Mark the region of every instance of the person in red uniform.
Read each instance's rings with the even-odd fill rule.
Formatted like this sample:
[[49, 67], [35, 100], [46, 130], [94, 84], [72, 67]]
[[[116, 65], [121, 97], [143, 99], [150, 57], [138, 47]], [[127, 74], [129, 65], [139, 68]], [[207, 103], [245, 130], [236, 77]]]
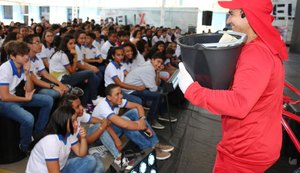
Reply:
[[264, 172], [276, 162], [280, 155], [282, 139], [282, 129], [281, 125], [282, 105], [284, 78], [284, 67], [282, 61], [288, 58], [286, 47], [279, 33], [272, 25], [273, 18], [271, 15], [273, 5], [270, 0], [233, 0], [231, 1], [219, 1], [219, 5], [229, 9], [229, 17], [226, 22], [231, 25], [234, 31], [245, 33], [247, 36], [247, 41], [243, 47], [236, 66], [236, 70], [233, 83], [229, 90], [214, 90], [202, 87], [198, 82], [194, 82], [182, 63], [179, 64], [180, 69], [179, 76], [179, 85], [186, 98], [193, 104], [206, 109], [215, 114], [221, 114], [222, 132], [222, 138], [217, 147], [217, 154], [213, 172], [216, 173], [260, 173]]

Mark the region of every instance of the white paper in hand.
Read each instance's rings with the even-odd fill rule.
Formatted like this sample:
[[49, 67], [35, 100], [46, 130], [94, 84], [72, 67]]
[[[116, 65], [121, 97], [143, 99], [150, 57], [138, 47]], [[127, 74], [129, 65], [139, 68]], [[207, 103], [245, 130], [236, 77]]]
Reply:
[[191, 76], [186, 69], [183, 63], [181, 63], [183, 62], [179, 63], [179, 72], [178, 76], [179, 86], [182, 92], [185, 93], [188, 87], [194, 82]]

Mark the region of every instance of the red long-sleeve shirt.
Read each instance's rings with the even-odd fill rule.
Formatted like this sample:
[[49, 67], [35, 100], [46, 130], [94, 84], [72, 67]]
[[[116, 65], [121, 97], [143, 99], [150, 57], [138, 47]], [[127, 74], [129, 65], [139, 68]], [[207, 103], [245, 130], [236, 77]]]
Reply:
[[202, 87], [196, 82], [189, 86], [185, 94], [186, 98], [195, 105], [205, 108], [214, 113], [222, 115], [222, 138], [217, 147], [218, 151], [237, 161], [242, 162], [247, 164], [264, 165], [272, 163], [279, 158], [282, 139], [282, 129], [281, 125], [282, 105], [284, 78], [284, 69], [282, 61], [278, 57], [271, 53], [268, 48], [259, 37], [247, 44], [243, 48], [236, 66], [236, 71], [233, 84], [231, 90], [213, 90]]

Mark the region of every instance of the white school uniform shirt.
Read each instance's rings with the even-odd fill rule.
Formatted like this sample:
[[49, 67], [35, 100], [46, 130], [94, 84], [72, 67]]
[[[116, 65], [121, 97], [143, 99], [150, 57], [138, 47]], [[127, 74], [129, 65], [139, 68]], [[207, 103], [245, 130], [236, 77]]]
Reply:
[[75, 48], [77, 55], [77, 62], [83, 64], [84, 64], [84, 60], [83, 62], [85, 54], [85, 50], [84, 46], [77, 44], [76, 44]]
[[56, 77], [60, 82], [63, 76], [63, 75], [68, 74], [70, 74], [69, 73], [65, 67], [71, 64], [66, 54], [62, 51], [57, 51], [52, 57], [49, 62], [49, 68], [50, 74]]
[[43, 43], [41, 52], [36, 54], [37, 57], [42, 60], [47, 59], [49, 61], [50, 56], [55, 52], [55, 49], [50, 47], [48, 48], [49, 47], [45, 47], [45, 46]]
[[48, 172], [47, 166], [46, 163], [48, 161], [59, 161], [60, 170], [62, 170], [66, 163], [71, 150], [71, 146], [72, 146], [78, 143], [78, 138], [70, 134], [67, 134], [67, 136], [66, 140], [64, 139], [62, 135], [56, 134], [52, 134], [46, 136], [39, 141], [35, 146], [31, 152], [27, 165], [25, 173], [35, 173]]
[[123, 63], [122, 61], [121, 66], [124, 72], [125, 71], [130, 72], [132, 69], [132, 63], [128, 61], [123, 60]]
[[103, 40], [101, 45], [101, 42], [99, 42], [95, 40], [94, 40], [92, 44], [92, 45], [98, 49], [100, 52], [102, 45], [104, 44]]
[[108, 52], [111, 47], [114, 47], [113, 43], [112, 45], [111, 43], [108, 39], [103, 45], [101, 48], [100, 52], [103, 59], [106, 59], [107, 57]]
[[108, 119], [110, 116], [115, 114], [118, 115], [120, 108], [125, 108], [127, 105], [128, 101], [126, 99], [122, 99], [122, 103], [119, 105], [112, 106], [109, 102], [107, 98], [105, 98], [100, 101], [94, 109], [92, 115], [92, 116], [97, 118], [100, 119]]
[[73, 135], [77, 137], [78, 139], [80, 130], [81, 124], [81, 123], [85, 123], [90, 124], [90, 122], [92, 118], [92, 116], [84, 111], [82, 116], [78, 116], [77, 119], [78, 127], [76, 133], [75, 131]]
[[31, 57], [30, 59], [31, 65], [30, 69], [30, 73], [34, 74], [38, 79], [41, 79], [41, 74], [40, 74], [44, 69], [45, 71], [45, 67], [42, 60], [36, 56], [32, 59]]
[[[156, 73], [154, 68], [151, 62], [149, 61], [148, 61], [141, 66], [134, 69], [130, 72], [127, 75], [124, 82], [127, 84], [133, 85], [136, 86], [140, 86], [142, 85], [149, 89], [149, 90], [153, 92], [157, 91], [158, 87], [156, 83]], [[131, 90], [123, 89], [125, 92], [129, 94], [133, 92], [135, 90]]]
[[14, 63], [13, 60], [8, 60], [0, 66], [0, 86], [8, 86], [9, 88], [9, 93], [13, 95], [16, 93], [15, 89], [19, 84], [22, 80], [26, 81], [26, 77], [24, 73], [23, 67], [21, 67], [20, 74], [18, 74], [17, 68]]
[[100, 56], [100, 52], [96, 47], [92, 45], [92, 46], [90, 49], [86, 44], [85, 47], [85, 58], [90, 59], [94, 59]]
[[105, 70], [104, 77], [105, 82], [105, 86], [106, 88], [109, 84], [113, 84], [115, 83], [113, 79], [117, 77], [119, 78], [122, 83], [124, 80], [124, 69], [120, 66], [114, 61], [111, 61], [107, 66]]
[[139, 54], [139, 50], [138, 53], [136, 57], [133, 61], [131, 65], [131, 70], [132, 70], [140, 66], [141, 66], [146, 62], [144, 57], [140, 52]]

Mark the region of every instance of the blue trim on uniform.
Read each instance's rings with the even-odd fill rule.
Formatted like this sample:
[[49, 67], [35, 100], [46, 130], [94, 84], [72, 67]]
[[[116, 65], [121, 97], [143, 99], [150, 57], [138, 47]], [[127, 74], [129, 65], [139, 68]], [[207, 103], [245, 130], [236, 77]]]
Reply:
[[76, 145], [79, 141], [77, 139], [77, 141], [71, 144], [71, 146], [72, 146]]
[[16, 66], [13, 61], [14, 60], [9, 60], [9, 62], [13, 71], [13, 75], [16, 75], [19, 79], [21, 77], [24, 72], [23, 66], [21, 66], [20, 70], [20, 74], [18, 74], [18, 71]]
[[90, 124], [90, 122], [92, 119], [92, 115], [90, 115], [90, 117], [87, 123]]
[[66, 146], [67, 142], [67, 138], [72, 134], [70, 133], [68, 133], [67, 132], [66, 137], [65, 139], [61, 134], [57, 134], [57, 135], [60, 141], [61, 140]]
[[58, 158], [52, 158], [50, 159], [45, 159], [46, 162], [51, 161], [58, 161], [60, 159]]
[[85, 44], [85, 46], [83, 47], [88, 48], [91, 50], [94, 48], [95, 48], [92, 44], [91, 48], [87, 46], [89, 45]]
[[111, 61], [111, 62], [115, 67], [116, 69], [120, 69], [121, 65], [118, 65], [115, 61]]
[[126, 102], [124, 106], [123, 107], [123, 108], [127, 108], [126, 107], [128, 103], [128, 100], [126, 100]]
[[9, 86], [9, 83], [0, 83], [0, 86]]
[[114, 110], [114, 108], [118, 108], [120, 106], [116, 105], [113, 107], [110, 103], [106, 97], [105, 100], [110, 107], [113, 112]]
[[65, 65], [62, 66], [66, 66], [65, 67], [71, 64], [69, 63]]
[[38, 59], [35, 55], [35, 57], [33, 57], [33, 59], [30, 58], [32, 62], [38, 61]]
[[113, 79], [119, 76], [116, 75], [111, 77]]
[[44, 68], [38, 71], [39, 73], [43, 71], [44, 70], [46, 69]]
[[108, 41], [113, 47], [117, 45], [116, 44], [108, 40]]
[[109, 119], [110, 116], [115, 115], [115, 113], [111, 113], [105, 118], [108, 119]]
[[81, 46], [83, 46], [77, 43], [76, 45], [81, 49]]

